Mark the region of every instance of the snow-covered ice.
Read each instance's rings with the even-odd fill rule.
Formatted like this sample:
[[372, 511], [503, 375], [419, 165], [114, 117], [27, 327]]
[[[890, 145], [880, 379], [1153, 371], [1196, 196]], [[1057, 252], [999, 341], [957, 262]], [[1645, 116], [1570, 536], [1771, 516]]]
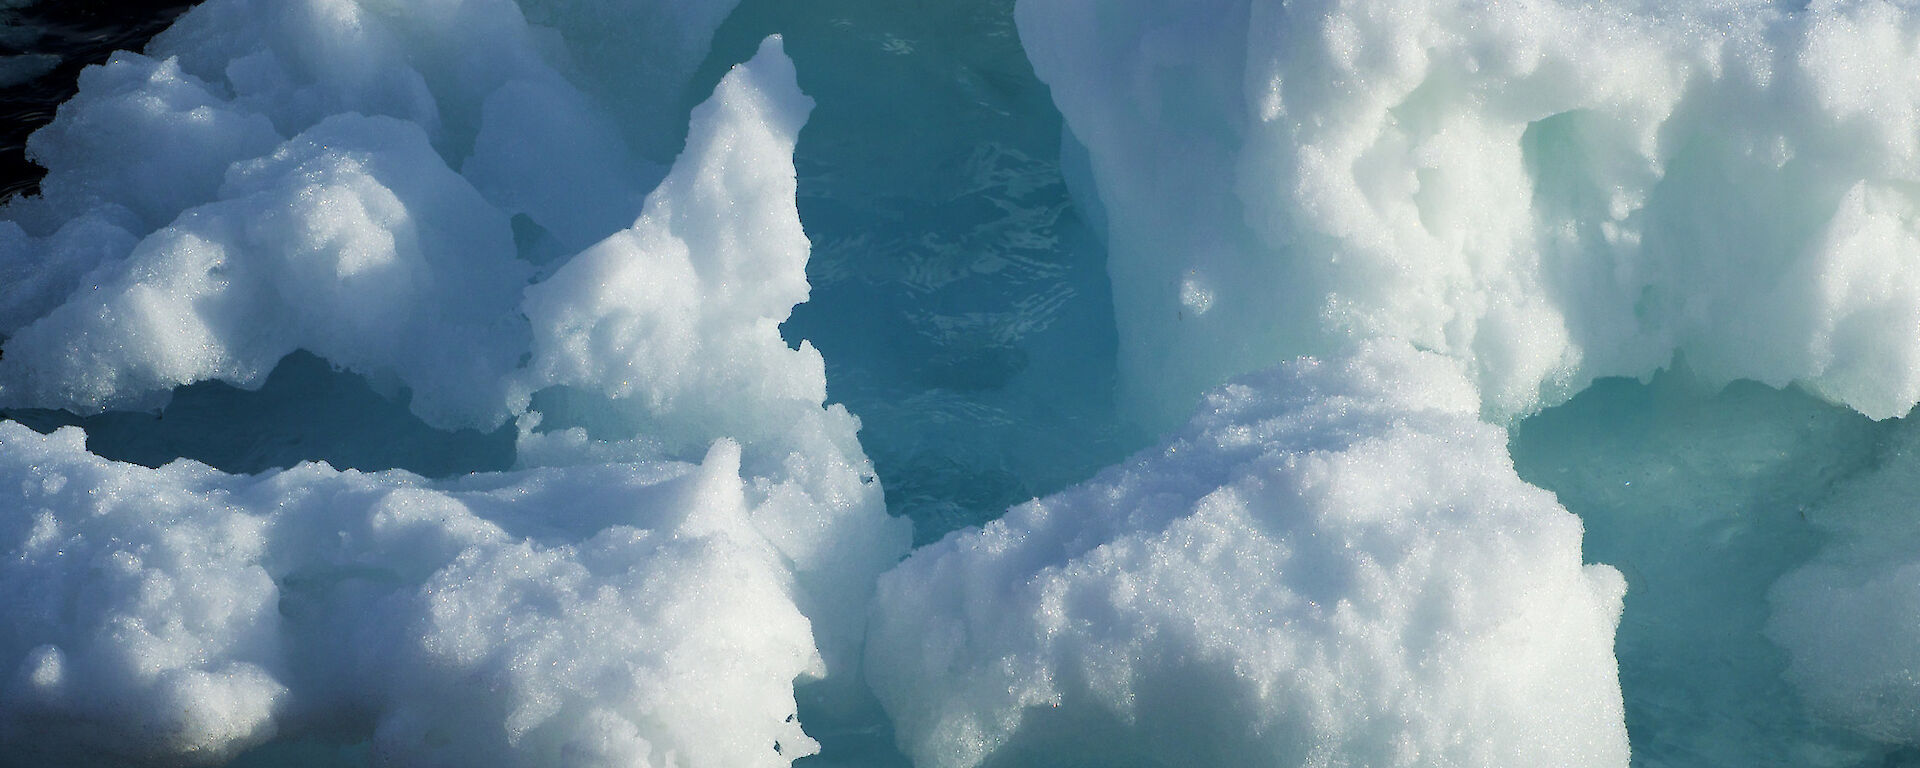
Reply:
[[1876, 418], [1904, 415], [1920, 397], [1920, 302], [1911, 271], [1911, 183], [1920, 177], [1920, 90], [1896, 86], [1920, 73], [1913, 11], [1888, 2], [1712, 3], [1205, 2], [1029, 0], [1018, 6], [1024, 43], [1090, 160], [1090, 180], [1107, 217], [1124, 386], [1142, 418], [1173, 424], [1218, 380], [1359, 337], [1397, 337], [1472, 363], [1490, 417], [1510, 420], [1564, 400], [1601, 376], [1645, 377], [1683, 353], [1697, 373], [1717, 383], [1749, 378], [1778, 387], [1795, 383]]
[[[242, 20], [267, 26], [268, 47], [237, 57], [217, 86], [190, 75], [193, 60], [124, 54], [94, 75], [34, 151], [56, 168], [42, 197], [22, 202], [10, 266], [29, 273], [38, 252], [63, 253], [71, 226], [116, 229], [78, 262], [20, 303], [70, 291], [55, 307], [10, 330], [0, 376], [7, 405], [95, 411], [162, 404], [176, 386], [210, 380], [257, 387], [286, 355], [303, 349], [406, 398], [419, 418], [439, 427], [520, 425], [519, 471], [431, 484], [404, 473], [364, 476], [310, 464], [252, 479], [186, 463], [151, 469], [90, 457], [75, 429], [45, 439], [10, 424], [6, 454], [18, 479], [10, 593], [32, 595], [3, 650], [11, 670], [33, 666], [8, 698], [6, 740], [44, 759], [217, 762], [279, 734], [369, 727], [374, 759], [399, 764], [779, 765], [815, 750], [794, 716], [794, 682], [823, 677], [857, 690], [859, 637], [874, 577], [905, 552], [907, 522], [889, 518], [847, 411], [828, 407], [820, 355], [785, 345], [777, 325], [806, 294], [807, 243], [794, 208], [793, 144], [810, 108], [775, 37], [694, 110], [686, 148], [651, 192], [606, 203], [637, 205], [580, 253], [543, 266], [521, 257], [513, 216], [548, 234], [528, 251], [582, 237], [609, 218], [580, 218], [550, 180], [505, 172], [525, 134], [579, 133], [591, 103], [534, 52], [534, 31], [511, 4], [399, 8], [317, 3], [254, 9], [203, 5], [155, 44], [155, 53]], [[467, 136], [440, 115], [467, 107], [480, 119], [481, 82], [449, 76], [471, 53], [429, 62], [396, 42], [440, 25], [439, 12], [523, 45], [524, 65], [570, 110], [518, 111], [526, 80], [496, 82], [502, 107]], [[84, 124], [124, 113], [147, 117], [207, 143], [196, 155], [182, 139], [119, 147], [139, 163], [56, 146], [54, 139], [113, 144]], [[284, 77], [285, 58], [348, 44], [366, 68]], [[446, 159], [461, 144], [476, 144], [477, 185]], [[28, 230], [69, 210], [77, 222], [38, 236]], [[145, 182], [200, 173], [202, 188]], [[357, 24], [316, 24], [314, 14], [343, 14]], [[591, 142], [552, 148], [593, 153]], [[276, 78], [250, 79], [272, 62]]]
[[232, 476], [186, 460], [155, 470], [91, 457], [76, 428], [41, 436], [16, 424], [0, 424], [7, 508], [0, 586], [9, 597], [9, 618], [0, 647], [12, 670], [0, 699], [0, 735], [19, 764], [218, 763], [285, 730], [369, 727], [376, 761], [399, 765], [782, 765], [815, 749], [794, 719], [793, 680], [825, 671], [794, 598], [792, 568], [752, 525], [737, 443], [718, 441], [700, 464], [612, 465], [481, 475], [437, 486], [405, 472], [366, 474], [313, 464], [255, 476]]
[[[1920, 516], [1912, 410], [1920, 391], [1920, 7], [1890, 0], [1474, 3], [1454, 0], [821, 0], [205, 0], [148, 44], [83, 72], [75, 95], [25, 147], [47, 178], [0, 210], [0, 750], [5, 765], [790, 765], [1033, 765], [1887, 765], [1920, 749]], [[334, 434], [380, 451], [328, 445], [301, 426], [372, 401]]]
[[1064, 753], [1094, 764], [1625, 766], [1628, 751], [1612, 647], [1625, 582], [1612, 567], [1581, 565], [1581, 522], [1513, 473], [1502, 430], [1477, 420], [1478, 396], [1453, 360], [1401, 346], [1369, 346], [1341, 358], [1301, 361], [1234, 382], [1207, 395], [1196, 419], [1155, 448], [1068, 491], [1015, 508], [999, 520], [922, 548], [882, 580], [867, 652], [870, 676], [916, 766], [975, 766], [1007, 755], [1037, 765]]

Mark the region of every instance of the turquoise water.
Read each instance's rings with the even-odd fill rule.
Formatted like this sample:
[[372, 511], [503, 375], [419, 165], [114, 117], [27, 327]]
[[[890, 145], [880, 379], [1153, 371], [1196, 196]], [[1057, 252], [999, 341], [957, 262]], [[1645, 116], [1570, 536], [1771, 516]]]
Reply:
[[1065, 487], [1145, 444], [1147, 436], [1117, 423], [1113, 408], [1115, 336], [1102, 246], [1071, 203], [1058, 166], [1060, 116], [1028, 64], [1013, 25], [1011, 0], [903, 4], [881, 0], [838, 0], [810, 3], [746, 0], [724, 26], [693, 93], [700, 93], [769, 34], [783, 34], [805, 91], [818, 102], [796, 150], [801, 218], [814, 247], [807, 273], [814, 292], [783, 328], [788, 340], [811, 339], [828, 362], [829, 399], [844, 403], [864, 421], [861, 440], [886, 486], [889, 509], [916, 520], [916, 544], [992, 518], [1009, 505]]
[[1636, 766], [1869, 766], [1913, 764], [1914, 755], [1867, 742], [1816, 721], [1782, 677], [1787, 656], [1762, 634], [1770, 611], [1766, 592], [1778, 577], [1812, 558], [1825, 539], [1804, 514], [1837, 483], [1874, 467], [1895, 423], [1873, 421], [1800, 392], [1741, 382], [1718, 392], [1693, 384], [1684, 373], [1664, 373], [1649, 384], [1619, 379], [1602, 380], [1568, 403], [1530, 418], [1512, 431], [1512, 453], [1521, 478], [1553, 491], [1586, 524], [1585, 558], [1618, 566], [1630, 585], [1615, 645]]
[[[1114, 334], [1102, 246], [1072, 205], [1058, 167], [1060, 117], [1027, 63], [1013, 28], [1010, 0], [913, 5], [839, 0], [805, 4], [746, 0], [720, 31], [707, 62], [686, 95], [688, 109], [768, 34], [783, 34], [805, 90], [818, 104], [796, 150], [801, 216], [814, 248], [808, 270], [813, 295], [782, 329], [790, 341], [812, 340], [828, 361], [829, 398], [863, 418], [862, 442], [885, 484], [890, 511], [915, 519], [917, 544], [993, 517], [1009, 505], [1063, 488], [1145, 444], [1148, 436], [1119, 423], [1113, 412]], [[300, 354], [285, 360], [266, 389], [252, 394], [218, 384], [188, 387], [164, 414], [109, 414], [82, 420], [54, 413], [10, 414], [40, 429], [73, 422], [88, 427], [96, 453], [152, 466], [186, 456], [228, 471], [253, 472], [313, 459], [362, 469], [405, 468], [435, 477], [499, 469], [511, 464], [511, 434], [438, 434], [388, 403], [354, 378]], [[105, 56], [52, 33], [30, 38], [71, 64], [12, 91], [55, 104], [70, 92], [77, 63]], [[130, 4], [107, 39], [134, 46], [180, 8]], [[25, 189], [37, 174], [20, 170], [6, 183]], [[49, 24], [26, 15], [16, 21], [35, 29]], [[18, 127], [52, 115], [15, 118]]]
[[[1060, 117], [1027, 62], [1012, 24], [1010, 0], [909, 5], [861, 0], [798, 4], [774, 0], [746, 0], [719, 32], [710, 56], [685, 96], [688, 109], [768, 34], [781, 34], [816, 107], [796, 149], [801, 219], [814, 246], [807, 271], [813, 294], [782, 329], [789, 341], [811, 340], [828, 362], [829, 397], [862, 418], [861, 441], [883, 481], [890, 512], [914, 519], [916, 545], [994, 518], [1009, 506], [1078, 482], [1151, 438], [1119, 421], [1113, 407], [1115, 338], [1101, 243], [1073, 206], [1058, 168]], [[491, 434], [435, 431], [406, 412], [407, 392], [378, 392], [358, 375], [337, 371], [310, 355], [299, 352], [283, 361], [262, 389], [252, 393], [214, 382], [181, 389], [161, 413], [110, 413], [84, 418], [47, 410], [3, 414], [44, 431], [69, 423], [86, 427], [91, 451], [152, 467], [185, 456], [231, 472], [255, 472], [314, 459], [365, 470], [400, 467], [434, 477], [502, 469], [512, 464], [512, 426]], [[810, 765], [905, 765], [876, 706], [852, 713], [821, 711], [802, 690], [802, 717], [826, 749]], [[306, 739], [271, 743], [239, 759], [242, 766], [360, 765], [368, 760], [362, 746]], [[153, 32], [161, 11], [128, 7], [125, 30]], [[34, 83], [32, 88], [73, 87], [63, 70]], [[95, 52], [57, 50], [77, 61]]]
[[[796, 150], [801, 216], [813, 245], [810, 299], [783, 328], [789, 341], [812, 340], [828, 363], [829, 397], [863, 418], [862, 442], [886, 488], [889, 510], [914, 519], [917, 544], [993, 518], [1008, 506], [1084, 479], [1152, 438], [1118, 417], [1113, 404], [1115, 333], [1102, 243], [1069, 196], [1059, 165], [1061, 120], [1021, 52], [1008, 1], [905, 3], [883, 0], [746, 0], [724, 26], [686, 98], [689, 106], [770, 33], [782, 34], [816, 108]], [[1631, 585], [1617, 647], [1637, 766], [1851, 766], [1920, 764], [1920, 755], [1860, 740], [1814, 721], [1780, 677], [1786, 658], [1763, 634], [1769, 584], [1813, 555], [1823, 539], [1802, 513], [1837, 482], [1873, 467], [1890, 429], [1795, 391], [1742, 384], [1712, 393], [1673, 373], [1648, 384], [1612, 379], [1514, 428], [1514, 460], [1524, 479], [1555, 492], [1587, 525], [1586, 558], [1619, 566]], [[295, 354], [255, 393], [212, 383], [184, 388], [160, 414], [113, 413], [82, 419], [46, 410], [5, 414], [40, 429], [83, 423], [98, 454], [152, 466], [186, 456], [238, 473], [315, 460], [368, 470], [399, 467], [436, 477], [499, 469], [512, 463], [512, 434], [434, 431], [405, 412], [405, 392], [383, 392], [308, 355]], [[18, 15], [17, 50], [62, 56], [61, 66], [7, 92], [15, 130], [43, 119], [81, 60], [148, 35], [179, 6], [159, 2], [86, 17], [108, 31], [75, 36], [51, 16]], [[901, 765], [885, 720], [873, 710], [850, 714], [809, 711], [803, 697], [802, 718], [827, 749], [808, 765]], [[306, 741], [271, 744], [242, 759], [244, 766], [364, 764], [363, 749]], [[25, 189], [33, 175], [15, 160], [1, 189]]]

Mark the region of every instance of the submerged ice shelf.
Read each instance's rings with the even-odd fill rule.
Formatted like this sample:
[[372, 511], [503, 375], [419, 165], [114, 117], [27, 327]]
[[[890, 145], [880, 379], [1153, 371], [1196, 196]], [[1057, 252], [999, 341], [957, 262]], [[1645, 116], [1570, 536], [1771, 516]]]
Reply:
[[1065, 765], [1881, 766], [1920, 763], [1920, 523], [1910, 411], [1920, 379], [1920, 10], [1890, 2], [1525, 3], [995, 0], [665, 3], [648, 0], [206, 0], [144, 48], [92, 69], [28, 150], [49, 176], [0, 223], [0, 765]]

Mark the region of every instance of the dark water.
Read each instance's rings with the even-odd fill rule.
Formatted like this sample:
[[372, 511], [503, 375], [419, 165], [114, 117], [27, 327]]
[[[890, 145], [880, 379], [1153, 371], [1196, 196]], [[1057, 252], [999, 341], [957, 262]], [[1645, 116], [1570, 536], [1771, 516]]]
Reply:
[[332, 368], [327, 362], [307, 352], [296, 352], [281, 361], [257, 391], [242, 390], [221, 382], [202, 382], [176, 389], [170, 403], [160, 412], [111, 412], [84, 417], [57, 410], [26, 409], [0, 410], [0, 415], [44, 433], [62, 426], [81, 426], [87, 433], [89, 450], [106, 458], [155, 468], [185, 456], [233, 473], [256, 473], [305, 461], [323, 461], [338, 469], [373, 471], [400, 468], [431, 478], [510, 469], [514, 459], [515, 428], [510, 424], [485, 434], [470, 429], [447, 431], [431, 427], [409, 412], [405, 391], [397, 397], [376, 392], [363, 377]]
[[0, 9], [0, 57], [34, 57], [16, 61], [25, 72], [45, 68], [45, 73], [0, 87], [0, 198], [36, 191], [44, 170], [28, 161], [25, 151], [27, 136], [53, 119], [57, 106], [76, 93], [78, 73], [86, 66], [105, 62], [114, 50], [137, 50], [195, 3], [176, 0], [42, 0], [19, 7]]

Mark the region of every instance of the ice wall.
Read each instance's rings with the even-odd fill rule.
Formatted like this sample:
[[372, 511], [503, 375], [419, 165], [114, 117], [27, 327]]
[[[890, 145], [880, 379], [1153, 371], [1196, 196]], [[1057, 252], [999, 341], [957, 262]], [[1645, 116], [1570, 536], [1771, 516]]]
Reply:
[[[860, 422], [839, 405], [824, 406], [827, 385], [822, 358], [808, 342], [790, 349], [778, 328], [794, 304], [806, 300], [808, 244], [795, 208], [793, 142], [813, 103], [796, 89], [792, 66], [773, 37], [753, 61], [734, 70], [693, 114], [693, 130], [670, 175], [650, 194], [636, 223], [574, 257], [545, 281], [527, 288], [522, 308], [534, 335], [526, 370], [526, 389], [539, 395], [519, 451], [522, 463], [587, 463], [626, 453], [638, 457], [686, 455], [723, 436], [741, 441], [759, 529], [791, 562], [802, 588], [800, 599], [831, 667], [850, 685], [858, 676], [857, 655], [873, 580], [905, 551], [911, 523], [887, 516], [880, 485], [855, 436]], [[568, 429], [533, 434], [530, 427], [547, 418]]]
[[1159, 424], [1173, 424], [1213, 381], [1356, 337], [1393, 336], [1471, 363], [1489, 415], [1504, 420], [1562, 400], [1600, 375], [1645, 376], [1680, 352], [1708, 379], [1795, 383], [1876, 418], [1905, 414], [1920, 395], [1914, 284], [1904, 252], [1914, 243], [1911, 186], [1917, 175], [1914, 70], [1916, 16], [1894, 3], [1480, 3], [1025, 0], [1017, 10], [1023, 42], [1091, 162], [1090, 181], [1107, 213], [1124, 385], [1135, 411]]

